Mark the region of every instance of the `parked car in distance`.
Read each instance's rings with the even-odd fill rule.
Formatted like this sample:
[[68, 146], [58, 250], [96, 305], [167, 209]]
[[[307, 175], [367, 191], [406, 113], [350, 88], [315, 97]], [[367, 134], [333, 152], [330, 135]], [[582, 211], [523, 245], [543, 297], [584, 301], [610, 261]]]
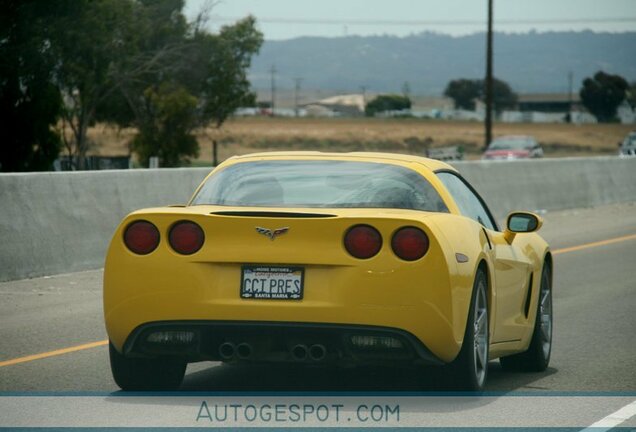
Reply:
[[432, 159], [443, 161], [464, 160], [464, 149], [460, 146], [446, 146], [444, 147], [440, 147], [430, 148], [426, 150], [426, 157]]
[[538, 158], [543, 157], [543, 150], [534, 137], [530, 136], [502, 136], [492, 141], [481, 158], [484, 160], [510, 160], [521, 159]]
[[619, 142], [619, 156], [623, 157], [630, 156], [636, 156], [636, 131], [631, 131], [633, 132], [628, 133], [624, 140], [621, 142]]

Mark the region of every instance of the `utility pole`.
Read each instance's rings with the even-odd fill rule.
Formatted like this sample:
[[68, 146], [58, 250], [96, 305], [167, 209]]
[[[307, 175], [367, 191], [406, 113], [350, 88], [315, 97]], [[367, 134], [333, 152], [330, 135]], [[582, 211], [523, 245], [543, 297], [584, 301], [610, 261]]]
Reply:
[[299, 117], [299, 96], [302, 80], [302, 78], [298, 77], [294, 79], [295, 83], [294, 91], [295, 109], [295, 117]]
[[485, 149], [489, 145], [492, 140], [492, 119], [493, 97], [493, 36], [492, 32], [493, 22], [493, 0], [488, 0], [488, 18], [487, 41], [486, 64], [485, 96], [486, 107], [485, 120]]
[[277, 72], [275, 65], [272, 65], [270, 69], [271, 79], [271, 113], [272, 117], [275, 116], [275, 106], [276, 92], [275, 75]]
[[573, 72], [569, 70], [568, 77], [568, 106], [567, 121], [568, 123], [572, 123], [572, 118], [573, 90]]

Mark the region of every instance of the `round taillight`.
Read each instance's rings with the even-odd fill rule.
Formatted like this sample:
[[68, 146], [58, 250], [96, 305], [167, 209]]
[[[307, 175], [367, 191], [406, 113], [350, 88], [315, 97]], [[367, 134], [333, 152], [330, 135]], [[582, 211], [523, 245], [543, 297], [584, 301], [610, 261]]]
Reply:
[[200, 250], [205, 240], [203, 231], [200, 226], [193, 222], [187, 221], [180, 221], [173, 225], [169, 233], [169, 242], [173, 250], [180, 254], [187, 255], [193, 254]]
[[127, 248], [135, 254], [144, 255], [148, 254], [155, 250], [159, 244], [160, 236], [158, 229], [155, 225], [147, 221], [139, 220], [128, 225], [124, 233], [124, 242]]
[[391, 244], [394, 252], [401, 259], [408, 261], [414, 261], [423, 257], [429, 249], [429, 240], [426, 234], [421, 229], [413, 227], [403, 227], [394, 233]]
[[350, 228], [345, 235], [344, 240], [344, 244], [347, 252], [356, 258], [363, 259], [367, 259], [373, 257], [380, 251], [382, 244], [382, 238], [379, 232], [374, 228], [368, 225], [357, 225]]

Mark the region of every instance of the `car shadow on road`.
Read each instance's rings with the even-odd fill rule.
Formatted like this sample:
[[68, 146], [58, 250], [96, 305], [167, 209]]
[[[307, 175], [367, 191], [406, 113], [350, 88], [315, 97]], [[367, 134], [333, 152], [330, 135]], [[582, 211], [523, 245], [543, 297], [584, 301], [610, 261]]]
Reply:
[[533, 372], [507, 371], [503, 370], [499, 362], [490, 362], [487, 389], [488, 391], [499, 392], [513, 392], [517, 391], [528, 392], [536, 391], [545, 392], [555, 390], [538, 382], [552, 375], [558, 373], [558, 369], [553, 367], [548, 367], [544, 372]]
[[[209, 368], [200, 370], [187, 374], [181, 387], [181, 391], [216, 391], [279, 392], [437, 392], [457, 391], [449, 385], [446, 371], [442, 368], [424, 368], [420, 369], [391, 367], [362, 367], [346, 369], [296, 365], [254, 365], [232, 364], [210, 364]], [[491, 362], [486, 390], [501, 393], [517, 391], [550, 390], [533, 383], [557, 372], [556, 368], [549, 368], [543, 372], [532, 373], [503, 371], [498, 362]]]
[[113, 392], [105, 401], [116, 404], [153, 404], [164, 407], [168, 403], [172, 406], [193, 407], [192, 396], [220, 398], [225, 404], [229, 399], [235, 403], [252, 403], [260, 397], [274, 396], [279, 400], [291, 400], [299, 404], [298, 396], [307, 396], [306, 402], [316, 401], [312, 396], [335, 398], [340, 402], [339, 396], [357, 396], [346, 401], [378, 400], [399, 404], [400, 413], [440, 413], [444, 414], [471, 413], [475, 410], [494, 403], [501, 398], [520, 391], [525, 395], [542, 388], [533, 386], [534, 382], [557, 372], [553, 367], [542, 373], [507, 372], [502, 370], [497, 362], [491, 362], [489, 369], [489, 381], [485, 393], [458, 393], [448, 386], [442, 368], [419, 369], [390, 367], [362, 367], [350, 369], [300, 366], [223, 364], [209, 363], [209, 368], [199, 364], [193, 372], [187, 374], [178, 393], [192, 397], [181, 398], [173, 392], [166, 394], [167, 398], [121, 398], [127, 392]]

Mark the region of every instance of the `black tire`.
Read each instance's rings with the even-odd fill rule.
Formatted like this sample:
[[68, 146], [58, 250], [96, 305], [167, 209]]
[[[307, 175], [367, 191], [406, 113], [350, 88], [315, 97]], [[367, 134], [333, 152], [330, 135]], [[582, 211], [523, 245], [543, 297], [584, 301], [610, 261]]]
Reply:
[[551, 270], [549, 264], [544, 264], [542, 272], [540, 289], [537, 310], [531, 342], [527, 350], [521, 353], [500, 358], [501, 365], [504, 370], [517, 371], [540, 372], [546, 370], [549, 364], [551, 354], [553, 321], [552, 302]]
[[483, 391], [487, 379], [489, 346], [488, 304], [487, 289], [488, 284], [486, 274], [481, 269], [476, 273], [464, 338], [461, 350], [457, 357], [449, 366], [451, 385], [458, 390], [469, 391]]
[[109, 353], [111, 369], [113, 377], [116, 383], [122, 390], [129, 391], [166, 391], [178, 389], [182, 382], [186, 369], [187, 363], [182, 361], [167, 359], [128, 358], [121, 354], [109, 342]]

